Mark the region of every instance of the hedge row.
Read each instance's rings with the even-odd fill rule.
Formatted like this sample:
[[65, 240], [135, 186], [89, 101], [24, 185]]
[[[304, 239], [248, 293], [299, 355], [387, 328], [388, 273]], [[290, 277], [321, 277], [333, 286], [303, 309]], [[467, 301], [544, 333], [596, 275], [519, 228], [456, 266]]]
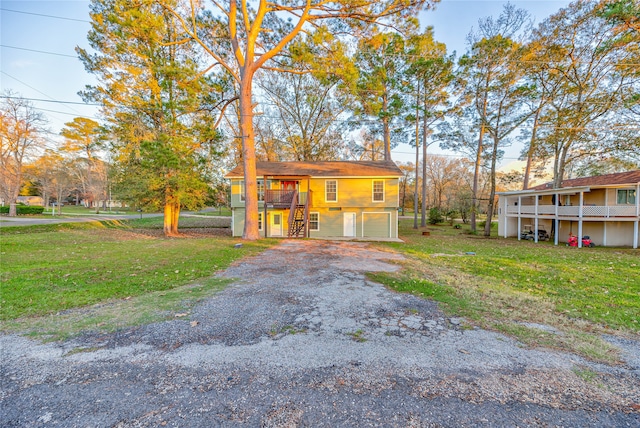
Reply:
[[[16, 205], [17, 214], [19, 215], [42, 214], [44, 210], [44, 206], [38, 206]], [[10, 206], [0, 206], [0, 214], [8, 214]]]

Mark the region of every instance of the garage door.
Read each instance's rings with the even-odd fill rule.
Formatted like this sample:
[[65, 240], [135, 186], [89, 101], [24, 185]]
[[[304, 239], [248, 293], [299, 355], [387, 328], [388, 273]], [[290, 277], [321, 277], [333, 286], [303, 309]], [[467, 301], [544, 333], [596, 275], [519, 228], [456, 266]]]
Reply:
[[390, 237], [390, 213], [363, 213], [363, 237], [371, 237], [386, 238]]

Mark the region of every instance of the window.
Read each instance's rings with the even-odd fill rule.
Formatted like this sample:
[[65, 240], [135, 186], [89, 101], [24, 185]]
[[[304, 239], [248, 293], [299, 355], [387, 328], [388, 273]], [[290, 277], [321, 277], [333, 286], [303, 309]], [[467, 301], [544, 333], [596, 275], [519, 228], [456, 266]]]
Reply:
[[264, 213], [260, 212], [258, 214], [258, 225], [259, 231], [262, 231], [263, 229], [263, 214]]
[[335, 180], [326, 180], [325, 183], [325, 201], [328, 202], [337, 202], [337, 181]]
[[373, 185], [372, 200], [375, 202], [384, 202], [385, 198], [384, 197], [384, 180], [373, 180]]
[[625, 190], [627, 189], [618, 189], [617, 192], [617, 204], [626, 205], [626, 204], [633, 205], [636, 203], [636, 191], [633, 189]]
[[[263, 201], [264, 199], [265, 190], [264, 181], [263, 179], [258, 179], [257, 182], [258, 201]], [[244, 181], [240, 181], [240, 201], [245, 201], [245, 183]], [[267, 188], [271, 188], [270, 187], [271, 180], [267, 180]]]
[[257, 182], [258, 201], [264, 201], [264, 197], [265, 191], [264, 181], [259, 179]]
[[312, 212], [310, 213], [309, 214], [309, 230], [314, 231], [319, 231], [319, 213], [317, 212]]

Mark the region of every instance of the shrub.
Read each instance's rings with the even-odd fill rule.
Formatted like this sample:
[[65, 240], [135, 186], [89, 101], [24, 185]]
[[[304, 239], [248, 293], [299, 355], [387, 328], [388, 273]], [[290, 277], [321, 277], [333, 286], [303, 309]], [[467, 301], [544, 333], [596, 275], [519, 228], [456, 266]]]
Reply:
[[[42, 214], [44, 210], [44, 206], [30, 206], [19, 204], [16, 207], [17, 215], [29, 215]], [[8, 214], [10, 206], [0, 206], [0, 214]]]
[[441, 223], [445, 220], [444, 219], [440, 210], [436, 207], [429, 209], [428, 223], [432, 225], [439, 224], [437, 223]]

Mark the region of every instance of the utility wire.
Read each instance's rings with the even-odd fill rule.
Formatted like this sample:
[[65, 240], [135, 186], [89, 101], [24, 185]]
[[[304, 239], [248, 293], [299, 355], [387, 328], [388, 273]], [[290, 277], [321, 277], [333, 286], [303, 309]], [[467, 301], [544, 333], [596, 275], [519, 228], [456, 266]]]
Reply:
[[[26, 83], [15, 77], [5, 72], [0, 70], [0, 73], [5, 75], [27, 87], [37, 92], [54, 101], [56, 101], [54, 98], [43, 92]], [[80, 112], [70, 107], [69, 108], [69, 109], [76, 112], [76, 114], [83, 115]]]
[[18, 50], [33, 52], [63, 57], [67, 57], [77, 59], [78, 57], [74, 55], [63, 54], [38, 50], [19, 47], [12, 46], [1, 44], [0, 43], [0, 47], [13, 49]]
[[45, 17], [49, 18], [65, 20], [79, 22], [87, 23], [91, 23], [91, 21], [79, 19], [58, 16], [29, 12], [10, 9], [2, 8], [0, 8], [0, 11], [16, 13], [29, 15]]
[[15, 99], [21, 99], [29, 101], [47, 102], [52, 103], [66, 104], [70, 104], [88, 106], [101, 106], [101, 104], [97, 104], [80, 102], [64, 101], [54, 100], [50, 100], [34, 98], [17, 97], [5, 96], [0, 96], [0, 98]]

